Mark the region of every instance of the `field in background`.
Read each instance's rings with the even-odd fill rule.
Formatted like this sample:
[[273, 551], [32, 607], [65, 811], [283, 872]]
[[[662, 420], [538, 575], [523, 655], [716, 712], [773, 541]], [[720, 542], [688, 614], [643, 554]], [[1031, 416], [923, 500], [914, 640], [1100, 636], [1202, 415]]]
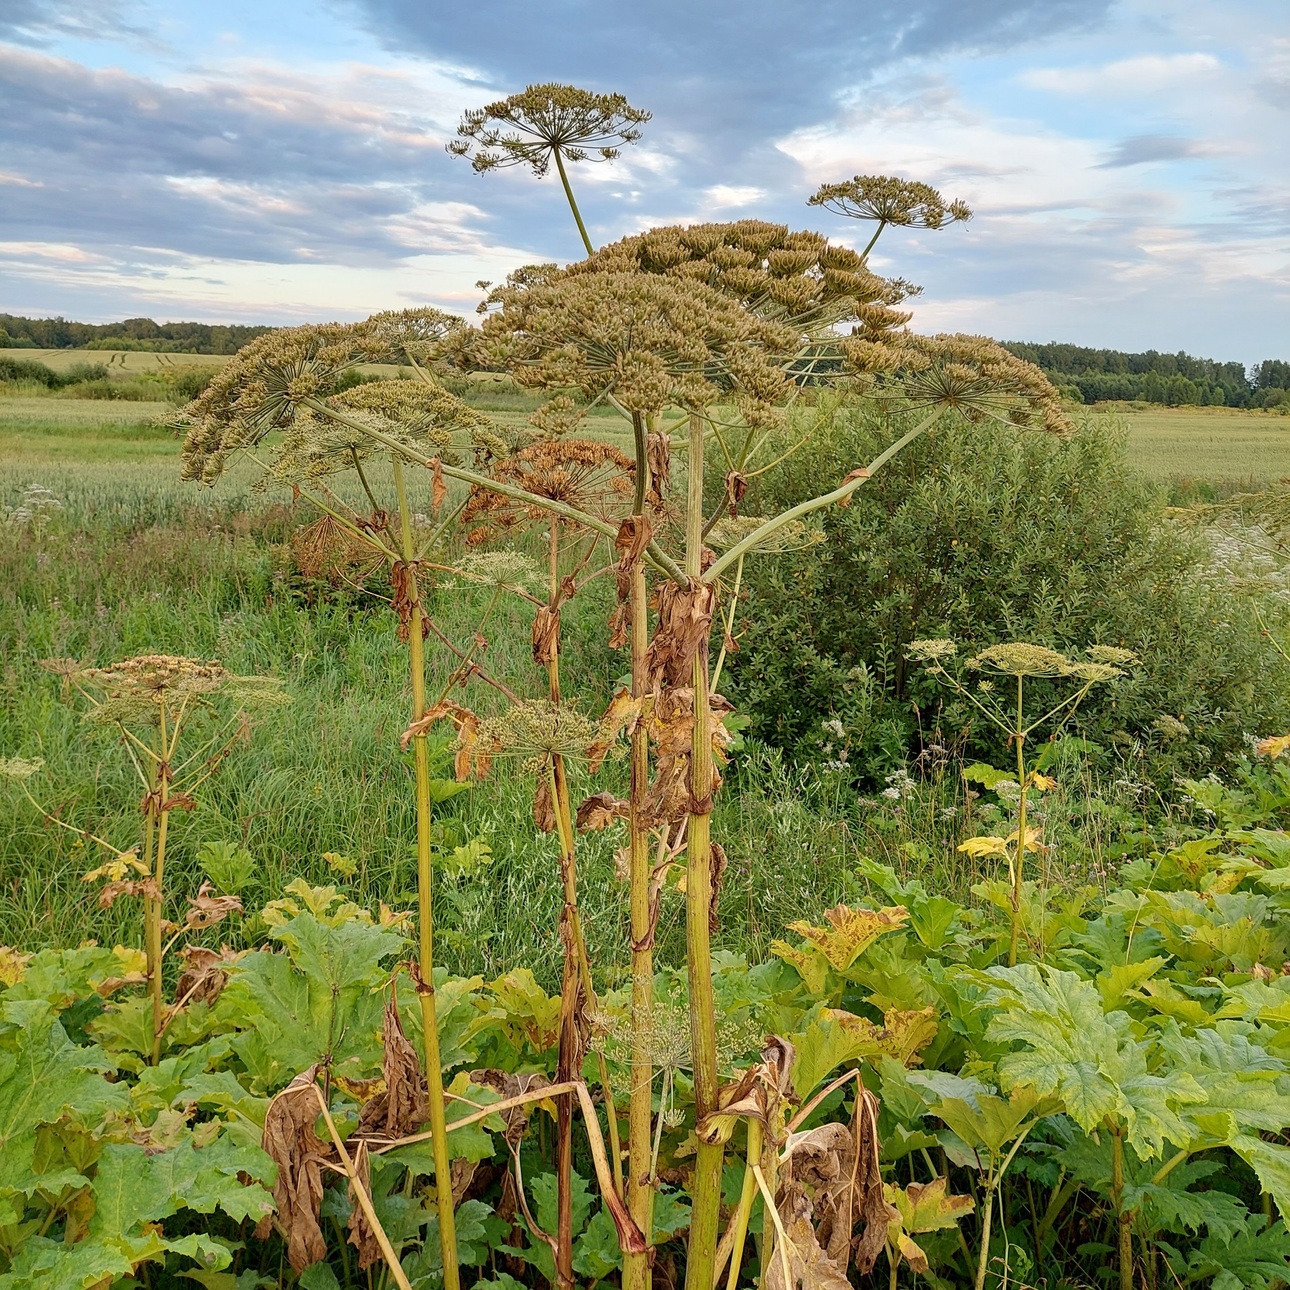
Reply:
[[1226, 482], [1270, 483], [1290, 475], [1290, 417], [1273, 412], [1188, 408], [1154, 408], [1149, 411], [1130, 410], [1122, 413], [1129, 427], [1128, 459], [1131, 465], [1153, 477], [1163, 479], [1194, 479], [1216, 485]]
[[[41, 396], [0, 397], [0, 517], [35, 483], [51, 490], [63, 505], [39, 544], [0, 543], [0, 616], [8, 642], [0, 691], [0, 746], [8, 753], [46, 757], [61, 809], [107, 833], [127, 835], [136, 817], [128, 783], [97, 771], [78, 718], [57, 701], [57, 685], [35, 662], [53, 655], [105, 659], [151, 650], [221, 658], [235, 670], [271, 672], [286, 679], [297, 699], [215, 783], [198, 819], [176, 823], [175, 889], [197, 884], [196, 846], [206, 840], [245, 844], [257, 858], [265, 896], [302, 873], [314, 883], [335, 880], [321, 856], [342, 849], [357, 863], [361, 899], [407, 907], [412, 890], [410, 797], [396, 736], [405, 718], [403, 662], [389, 615], [341, 596], [316, 602], [292, 575], [285, 544], [293, 522], [279, 498], [251, 492], [254, 467], [234, 467], [213, 490], [200, 490], [179, 480], [179, 442], [159, 421], [170, 405]], [[856, 847], [901, 864], [900, 847], [857, 835], [822, 795], [826, 790], [758, 753], [718, 807], [719, 825], [744, 861], [726, 879], [735, 913], [722, 944], [760, 956], [788, 918], [811, 917], [846, 896]], [[558, 904], [551, 840], [514, 825], [531, 814], [529, 789], [518, 776], [501, 773], [455, 803], [465, 830], [491, 840], [496, 856], [488, 884], [444, 885], [443, 952], [453, 968], [493, 972], [526, 961], [548, 985], [558, 978], [559, 938], [544, 913]], [[1246, 484], [1290, 475], [1290, 417], [1216, 411], [1122, 412], [1130, 428], [1130, 462], [1156, 476]], [[29, 817], [0, 844], [0, 871], [14, 876], [0, 891], [0, 940], [27, 946], [73, 942], [89, 933], [110, 942], [124, 913], [91, 909], [79, 876], [85, 865], [70, 843]], [[594, 951], [612, 965], [621, 896], [610, 847], [595, 836], [585, 858], [585, 919]], [[567, 639], [609, 691], [623, 660], [601, 644], [609, 602], [591, 594], [570, 608]], [[534, 684], [527, 624], [494, 621], [491, 665], [519, 690]], [[483, 383], [469, 396], [507, 424], [522, 424], [532, 396]], [[446, 628], [468, 640], [481, 605], [457, 592], [436, 606]], [[665, 906], [658, 939], [662, 953], [684, 953], [680, 904]], [[159, 355], [126, 352], [126, 378], [140, 375]], [[622, 422], [597, 414], [591, 434], [622, 434]], [[941, 876], [946, 890], [963, 888], [976, 874], [965, 870]], [[53, 878], [31, 858], [57, 855]], [[429, 478], [413, 480], [425, 506], [429, 510]], [[206, 356], [164, 355], [166, 360], [215, 364]], [[80, 351], [74, 359], [104, 361], [111, 351]]]

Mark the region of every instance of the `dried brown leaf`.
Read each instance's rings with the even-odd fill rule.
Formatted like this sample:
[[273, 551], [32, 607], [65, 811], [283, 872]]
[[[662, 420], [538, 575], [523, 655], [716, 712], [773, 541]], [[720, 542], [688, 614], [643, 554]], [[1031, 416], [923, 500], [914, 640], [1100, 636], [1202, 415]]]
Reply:
[[[327, 1246], [319, 1221], [323, 1190], [322, 1169], [332, 1158], [332, 1145], [317, 1136], [315, 1129], [319, 1106], [316, 1090], [317, 1065], [302, 1072], [269, 1103], [261, 1144], [278, 1169], [273, 1195], [279, 1219], [287, 1239], [289, 1261], [296, 1273], [326, 1257]], [[257, 1229], [257, 1234], [268, 1236], [267, 1219]]]
[[228, 980], [228, 967], [242, 956], [225, 944], [218, 952], [204, 947], [188, 946], [179, 951], [186, 965], [176, 985], [174, 998], [176, 1007], [183, 1002], [213, 1004], [218, 998]]
[[396, 1139], [417, 1133], [428, 1115], [428, 1100], [426, 1087], [417, 1053], [404, 1032], [393, 991], [384, 1011], [382, 1031], [383, 1053], [382, 1063], [384, 1088], [364, 1104], [359, 1118], [358, 1131], [360, 1135]]
[[696, 657], [705, 658], [715, 605], [715, 592], [711, 585], [692, 578], [688, 586], [682, 587], [673, 582], [666, 582], [659, 589], [656, 631], [647, 651], [645, 662], [647, 688], [657, 690], [662, 686], [688, 686], [692, 680], [692, 666]]
[[[359, 1202], [353, 1178], [348, 1187], [348, 1199], [352, 1210], [347, 1225], [349, 1244], [354, 1246], [358, 1253], [358, 1265], [360, 1270], [365, 1271], [383, 1258], [380, 1244], [363, 1207]], [[366, 1140], [360, 1140], [350, 1155], [358, 1183], [370, 1197], [370, 1157]]]
[[534, 618], [531, 635], [532, 655], [535, 663], [545, 667], [556, 659], [559, 647], [560, 627], [560, 609], [545, 605], [539, 607]]
[[549, 781], [546, 775], [542, 774], [538, 777], [532, 812], [535, 827], [542, 833], [548, 834], [556, 832], [557, 824]]
[[189, 907], [185, 914], [185, 926], [192, 931], [203, 930], [219, 924], [232, 914], [243, 912], [242, 901], [235, 895], [215, 896], [209, 895], [213, 888], [209, 882], [203, 882], [196, 895], [190, 898]]
[[579, 806], [576, 815], [577, 828], [582, 832], [602, 830], [615, 820], [628, 818], [629, 802], [617, 798], [607, 790], [586, 798]]

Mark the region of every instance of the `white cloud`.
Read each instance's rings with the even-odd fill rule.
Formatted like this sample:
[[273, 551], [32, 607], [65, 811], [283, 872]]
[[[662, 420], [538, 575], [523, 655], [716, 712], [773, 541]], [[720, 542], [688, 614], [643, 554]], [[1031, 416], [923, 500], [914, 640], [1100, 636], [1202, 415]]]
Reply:
[[1195, 89], [1197, 82], [1212, 79], [1223, 70], [1222, 62], [1211, 54], [1196, 52], [1165, 55], [1147, 55], [1114, 61], [1100, 66], [1059, 68], [1035, 68], [1022, 72], [1017, 79], [1027, 87], [1061, 94], [1089, 97], [1143, 97], [1158, 94], [1164, 90]]

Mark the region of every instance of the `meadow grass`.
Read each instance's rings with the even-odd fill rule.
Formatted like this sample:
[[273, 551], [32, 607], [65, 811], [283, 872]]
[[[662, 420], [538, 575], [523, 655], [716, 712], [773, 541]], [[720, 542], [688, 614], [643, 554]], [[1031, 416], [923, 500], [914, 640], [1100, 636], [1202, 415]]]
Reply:
[[[312, 511], [251, 490], [254, 468], [239, 465], [213, 489], [200, 489], [178, 478], [178, 445], [142, 405], [0, 399], [0, 512], [7, 512], [32, 482], [54, 490], [64, 507], [37, 528], [0, 527], [0, 754], [45, 758], [46, 769], [30, 786], [58, 817], [128, 847], [138, 832], [137, 787], [114, 742], [93, 732], [38, 660], [65, 656], [99, 664], [146, 651], [218, 658], [235, 671], [273, 674], [286, 680], [293, 704], [260, 727], [210, 783], [192, 815], [175, 812], [170, 890], [178, 901], [202, 881], [196, 854], [203, 842], [245, 845], [258, 862], [247, 905], [274, 896], [296, 876], [317, 884], [341, 881], [323, 856], [342, 853], [357, 867], [349, 886], [360, 901], [406, 909], [415, 904], [414, 821], [409, 758], [398, 750], [409, 708], [405, 652], [382, 602], [301, 579], [291, 563], [288, 537]], [[491, 973], [526, 964], [549, 986], [558, 981], [560, 884], [555, 842], [532, 829], [532, 781], [512, 764], [499, 763], [490, 778], [444, 808], [447, 842], [483, 836], [494, 852], [485, 881], [442, 875], [438, 891], [443, 961], [456, 970]], [[729, 949], [762, 951], [792, 918], [811, 916], [843, 897], [855, 855], [846, 828], [819, 822], [808, 791], [774, 756], [759, 749], [721, 802], [718, 817], [732, 860], [723, 943]], [[0, 839], [0, 942], [29, 948], [133, 936], [138, 914], [125, 904], [100, 911], [81, 875], [99, 861], [73, 835], [49, 825], [15, 793], [0, 787], [10, 822]], [[625, 969], [626, 889], [615, 874], [615, 837], [594, 833], [579, 849], [583, 906], [589, 944], [608, 978]], [[565, 648], [577, 656], [589, 711], [605, 703], [627, 662], [603, 645], [613, 586], [600, 578], [565, 612]], [[530, 658], [528, 611], [504, 603], [487, 628], [489, 668], [520, 694], [543, 694], [546, 679]], [[485, 606], [486, 589], [455, 585], [434, 595], [432, 612], [449, 636], [468, 644]], [[674, 893], [665, 897], [658, 938], [663, 954], [684, 958], [683, 899]], [[430, 691], [445, 685], [455, 659], [431, 649]], [[430, 510], [429, 475], [413, 481], [413, 508]], [[497, 700], [476, 683], [465, 700], [485, 710]]]
[[1122, 413], [1129, 427], [1127, 460], [1131, 466], [1154, 478], [1176, 481], [1197, 480], [1218, 488], [1228, 483], [1256, 487], [1290, 476], [1290, 417], [1271, 412], [1230, 409], [1162, 408], [1146, 411], [1131, 409]]
[[[0, 514], [7, 513], [30, 483], [53, 489], [64, 509], [37, 528], [0, 527], [0, 756], [40, 756], [47, 766], [31, 787], [60, 818], [128, 847], [138, 831], [137, 787], [113, 742], [93, 733], [38, 660], [65, 656], [100, 664], [146, 651], [218, 658], [234, 670], [283, 677], [294, 702], [261, 726], [211, 781], [192, 815], [175, 812], [170, 890], [176, 903], [202, 881], [197, 851], [205, 841], [244, 845], [258, 862], [247, 905], [277, 894], [294, 878], [346, 885], [360, 902], [409, 908], [415, 903], [414, 822], [409, 760], [398, 748], [409, 710], [405, 653], [382, 602], [302, 579], [291, 562], [289, 536], [312, 511], [252, 490], [254, 467], [238, 465], [212, 490], [181, 482], [177, 439], [151, 419], [166, 406], [14, 397], [0, 399]], [[811, 917], [857, 892], [856, 862], [867, 853], [961, 895], [982, 873], [954, 851], [960, 820], [945, 821], [956, 787], [923, 818], [861, 802], [835, 775], [787, 765], [771, 750], [749, 744], [730, 766], [713, 825], [731, 861], [722, 892], [718, 947], [760, 957], [789, 920]], [[457, 971], [492, 973], [529, 965], [549, 987], [558, 981], [560, 882], [554, 839], [532, 829], [532, 782], [513, 764], [499, 763], [489, 779], [444, 807], [445, 843], [481, 836], [493, 850], [486, 874], [439, 876], [437, 900], [443, 963]], [[97, 908], [81, 874], [98, 862], [71, 834], [48, 825], [12, 791], [0, 788], [10, 821], [0, 840], [0, 942], [27, 948], [134, 936], [137, 910]], [[614, 851], [622, 840], [601, 832], [584, 838], [578, 859], [588, 943], [607, 982], [626, 970], [626, 888], [617, 876]], [[612, 588], [600, 578], [565, 611], [565, 650], [577, 655], [588, 711], [598, 710], [626, 669], [626, 660], [603, 645]], [[489, 668], [520, 694], [542, 694], [545, 680], [531, 660], [528, 612], [507, 607], [487, 627]], [[456, 640], [468, 643], [482, 613], [485, 591], [457, 584], [432, 593], [435, 619]], [[657, 940], [664, 961], [684, 958], [683, 898], [666, 893]], [[454, 660], [431, 649], [431, 692], [445, 684]], [[413, 479], [415, 508], [429, 510], [429, 476]], [[346, 884], [324, 856], [344, 855], [356, 868]], [[475, 683], [465, 700], [486, 710], [495, 699]], [[591, 433], [617, 433], [614, 418], [596, 416]], [[526, 410], [514, 406], [498, 415], [518, 426]], [[493, 398], [523, 401], [523, 392], [493, 390]], [[1186, 414], [1160, 413], [1165, 429]], [[439, 774], [451, 773], [445, 749]]]

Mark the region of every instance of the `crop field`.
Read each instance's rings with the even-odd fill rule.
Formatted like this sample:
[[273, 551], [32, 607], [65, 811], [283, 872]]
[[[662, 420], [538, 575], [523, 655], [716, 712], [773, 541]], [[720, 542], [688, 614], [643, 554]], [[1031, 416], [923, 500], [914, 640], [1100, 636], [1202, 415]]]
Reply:
[[1290, 417], [1278, 413], [1217, 409], [1160, 408], [1149, 411], [1134, 410], [1123, 414], [1129, 428], [1128, 462], [1135, 468], [1155, 478], [1190, 479], [1212, 483], [1239, 482], [1249, 484], [1270, 483], [1290, 475]]

